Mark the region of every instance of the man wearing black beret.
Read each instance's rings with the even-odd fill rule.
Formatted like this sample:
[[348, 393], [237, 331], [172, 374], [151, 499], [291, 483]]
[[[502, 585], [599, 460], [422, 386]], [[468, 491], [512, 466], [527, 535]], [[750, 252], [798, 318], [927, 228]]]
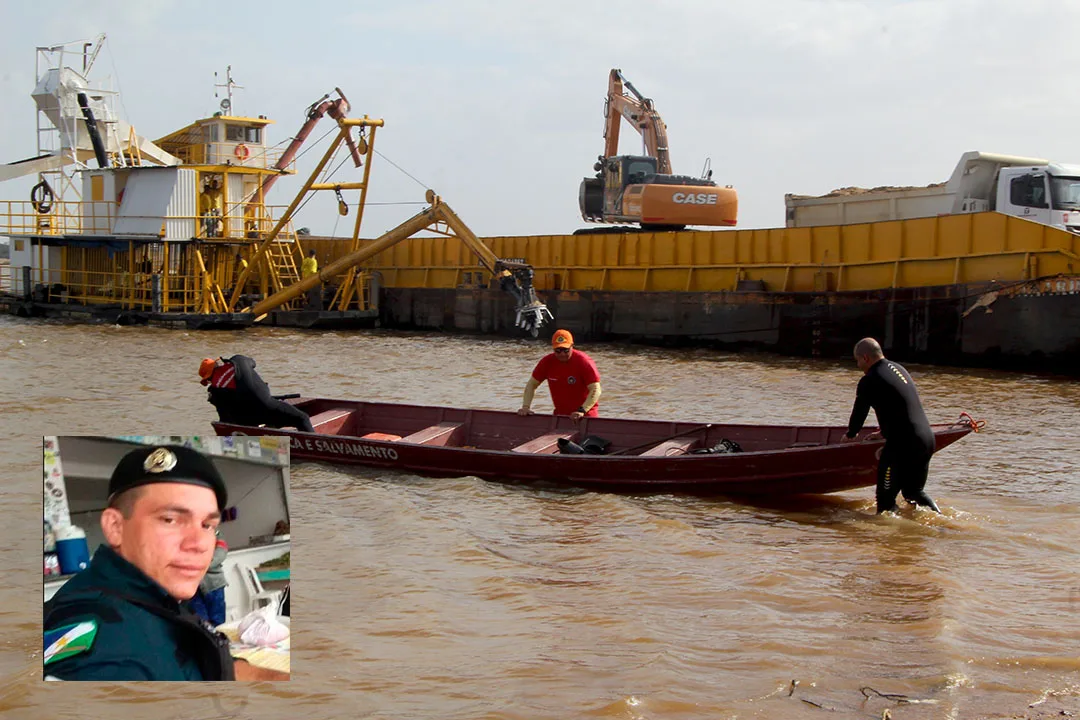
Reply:
[[185, 604], [196, 591], [212, 560], [218, 524], [228, 499], [224, 481], [210, 458], [186, 446], [146, 446], [127, 453], [115, 467], [109, 482], [108, 506], [101, 514], [101, 527], [107, 543], [98, 548], [88, 568], [71, 578], [45, 606], [45, 636], [44, 671], [47, 678], [66, 680], [197, 680], [278, 679], [288, 675], [266, 671], [231, 658], [227, 638], [208, 627]]

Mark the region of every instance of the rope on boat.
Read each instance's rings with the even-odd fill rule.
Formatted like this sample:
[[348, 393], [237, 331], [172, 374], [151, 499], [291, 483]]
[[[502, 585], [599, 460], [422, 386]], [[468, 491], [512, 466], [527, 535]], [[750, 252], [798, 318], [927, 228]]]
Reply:
[[975, 420], [968, 412], [961, 412], [957, 421], [953, 423], [953, 426], [967, 426], [971, 428], [972, 432], [977, 433], [986, 426], [986, 421], [982, 419]]

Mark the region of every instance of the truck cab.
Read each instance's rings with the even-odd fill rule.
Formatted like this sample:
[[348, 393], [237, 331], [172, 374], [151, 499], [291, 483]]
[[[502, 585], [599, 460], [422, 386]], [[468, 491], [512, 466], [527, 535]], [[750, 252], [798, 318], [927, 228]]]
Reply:
[[1080, 232], [1080, 166], [1051, 163], [1047, 165], [1041, 165], [1001, 168], [998, 179], [995, 210], [1003, 213], [1062, 228], [1074, 232]]

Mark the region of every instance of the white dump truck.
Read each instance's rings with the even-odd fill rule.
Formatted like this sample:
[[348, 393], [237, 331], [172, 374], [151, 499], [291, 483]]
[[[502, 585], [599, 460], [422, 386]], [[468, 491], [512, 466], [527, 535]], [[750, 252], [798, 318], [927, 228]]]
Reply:
[[994, 154], [973, 151], [964, 154], [947, 182], [918, 187], [842, 188], [821, 196], [785, 195], [786, 227], [842, 225], [988, 211], [995, 211], [1080, 233], [1080, 166], [1054, 163], [1044, 159]]

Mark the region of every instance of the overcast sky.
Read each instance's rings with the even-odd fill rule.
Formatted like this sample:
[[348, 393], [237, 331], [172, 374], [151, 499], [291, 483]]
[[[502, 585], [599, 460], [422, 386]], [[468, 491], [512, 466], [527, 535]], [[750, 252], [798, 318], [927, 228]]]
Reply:
[[[480, 235], [557, 234], [585, 226], [578, 213], [578, 185], [602, 150], [602, 110], [608, 73], [615, 66], [655, 103], [667, 125], [674, 172], [696, 176], [710, 157], [715, 180], [739, 190], [741, 228], [783, 226], [785, 193], [820, 194], [840, 186], [917, 185], [946, 180], [963, 151], [980, 150], [1080, 163], [1076, 70], [1080, 65], [1080, 3], [1045, 0], [625, 0], [616, 3], [587, 0], [394, 0], [390, 2], [254, 2], [55, 0], [44, 5], [18, 0], [0, 0], [0, 163], [34, 155], [35, 109], [33, 101], [35, 47], [108, 34], [94, 73], [112, 76], [122, 92], [124, 118], [146, 137], [157, 138], [215, 111], [214, 74], [230, 64], [239, 89], [233, 102], [236, 114], [270, 116], [269, 144], [286, 141], [301, 127], [304, 108], [338, 85], [353, 104], [352, 114], [382, 117], [375, 149], [437, 192]], [[371, 203], [420, 202], [424, 188], [378, 156], [372, 168]], [[371, 205], [365, 215], [364, 236], [376, 236], [416, 212], [418, 205]], [[319, 197], [297, 221], [321, 235], [336, 230], [332, 197]], [[300, 178], [286, 178], [272, 190], [271, 203], [285, 205], [300, 188]], [[640, 138], [624, 122], [620, 152], [640, 153]], [[13, 181], [0, 186], [0, 199], [24, 199], [28, 185]], [[305, 176], [320, 151], [312, 150], [299, 166]], [[351, 217], [337, 226], [337, 235], [351, 230]], [[331, 127], [324, 119], [312, 140]]]

